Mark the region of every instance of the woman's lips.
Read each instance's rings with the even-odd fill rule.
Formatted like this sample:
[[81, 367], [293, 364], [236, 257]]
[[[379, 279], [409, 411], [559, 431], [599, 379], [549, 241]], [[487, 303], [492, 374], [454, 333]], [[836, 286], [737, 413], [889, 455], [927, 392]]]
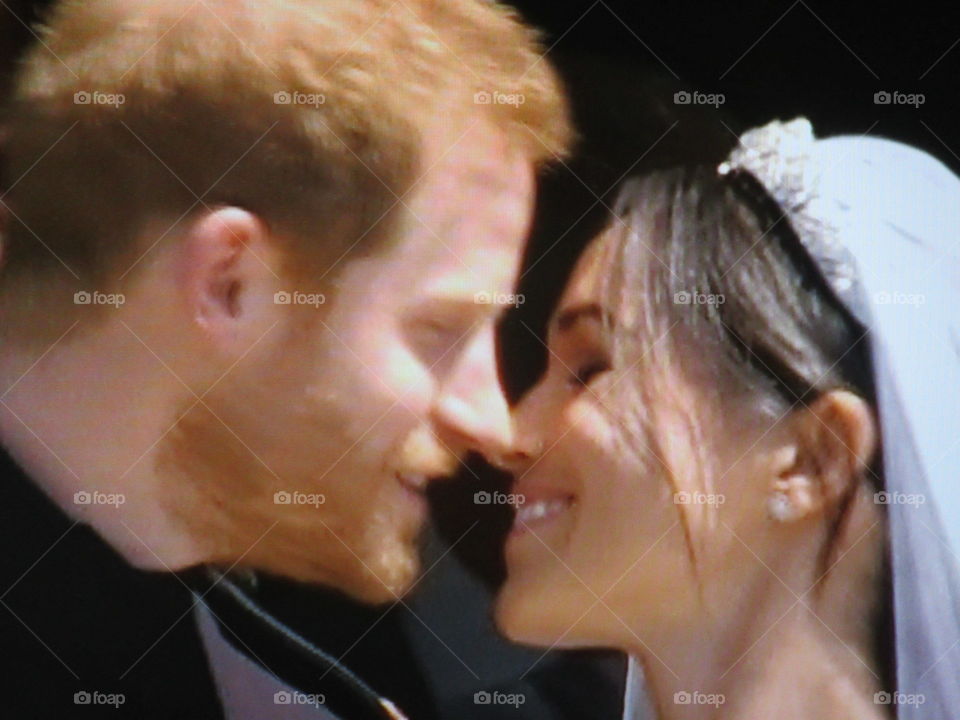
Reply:
[[550, 522], [568, 510], [574, 504], [574, 497], [570, 495], [555, 495], [550, 497], [526, 498], [518, 505], [515, 515], [512, 532], [519, 534], [535, 529]]

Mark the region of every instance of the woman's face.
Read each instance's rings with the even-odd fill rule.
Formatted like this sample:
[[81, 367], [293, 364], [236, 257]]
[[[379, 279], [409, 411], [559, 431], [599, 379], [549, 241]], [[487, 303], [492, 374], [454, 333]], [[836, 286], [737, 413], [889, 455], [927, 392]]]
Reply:
[[[497, 617], [501, 630], [517, 642], [563, 646], [608, 644], [620, 647], [637, 626], [667, 627], [671, 618], [679, 622], [699, 605], [699, 591], [691, 560], [691, 533], [703, 536], [723, 519], [738, 524], [736, 501], [723, 508], [717, 489], [707, 493], [702, 465], [695, 459], [711, 452], [701, 435], [695, 441], [688, 420], [694, 416], [701, 428], [721, 427], [711, 421], [698, 393], [676, 373], [665, 378], [656, 408], [648, 408], [655, 433], [626, 435], [617, 413], [642, 361], [642, 352], [633, 367], [614, 367], [602, 320], [607, 313], [613, 326], [633, 322], [603, 303], [600, 284], [609, 267], [613, 238], [609, 231], [595, 240], [578, 263], [550, 325], [548, 339], [549, 363], [545, 376], [518, 406], [515, 417], [517, 438], [514, 493], [524, 496], [506, 546], [508, 578], [498, 600]], [[730, 481], [740, 476], [742, 468], [729, 469]]]

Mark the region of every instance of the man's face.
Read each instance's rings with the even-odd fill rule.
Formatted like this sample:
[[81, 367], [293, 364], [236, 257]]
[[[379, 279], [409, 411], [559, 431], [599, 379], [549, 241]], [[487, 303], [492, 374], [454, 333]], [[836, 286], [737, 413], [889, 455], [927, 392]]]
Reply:
[[346, 257], [316, 287], [292, 288], [305, 293], [324, 292], [326, 302], [315, 308], [291, 305], [272, 346], [267, 338], [206, 397], [209, 410], [188, 414], [175, 435], [173, 459], [199, 494], [183, 504], [183, 514], [208, 518], [205, 535], [227, 537], [220, 551], [224, 563], [243, 556], [243, 563], [303, 580], [331, 585], [369, 602], [388, 601], [408, 588], [418, 571], [416, 540], [428, 510], [422, 492], [427, 479], [452, 473], [465, 452], [480, 445], [488, 449], [509, 442], [509, 417], [497, 376], [495, 357], [495, 322], [510, 301], [533, 205], [533, 172], [528, 161], [512, 153], [500, 133], [481, 119], [460, 126], [444, 127], [427, 136], [421, 179], [404, 199], [398, 233], [373, 254]]

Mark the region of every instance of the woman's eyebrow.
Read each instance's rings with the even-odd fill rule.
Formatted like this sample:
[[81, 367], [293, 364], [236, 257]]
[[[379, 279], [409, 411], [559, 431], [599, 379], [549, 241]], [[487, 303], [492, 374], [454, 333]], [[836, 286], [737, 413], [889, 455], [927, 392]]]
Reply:
[[555, 327], [560, 332], [566, 332], [583, 319], [591, 319], [603, 322], [610, 325], [613, 319], [610, 315], [602, 306], [595, 302], [588, 302], [563, 309], [558, 314], [555, 320]]

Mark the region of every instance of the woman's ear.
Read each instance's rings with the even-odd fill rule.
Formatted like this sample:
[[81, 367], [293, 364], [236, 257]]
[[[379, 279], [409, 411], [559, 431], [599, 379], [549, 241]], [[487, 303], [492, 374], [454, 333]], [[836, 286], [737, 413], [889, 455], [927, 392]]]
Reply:
[[857, 484], [876, 450], [877, 427], [870, 407], [860, 396], [845, 390], [834, 390], [823, 394], [812, 404], [794, 412], [785, 426], [787, 440], [774, 452], [773, 479], [767, 506], [771, 516], [780, 522], [793, 522], [821, 517], [835, 507]]
[[279, 278], [272, 268], [268, 230], [264, 222], [254, 214], [238, 207], [218, 207], [206, 210], [192, 220], [184, 235], [177, 271], [177, 281], [192, 318], [215, 344], [228, 351], [234, 343], [243, 349], [261, 333], [263, 309], [272, 297], [271, 287], [277, 284]]

